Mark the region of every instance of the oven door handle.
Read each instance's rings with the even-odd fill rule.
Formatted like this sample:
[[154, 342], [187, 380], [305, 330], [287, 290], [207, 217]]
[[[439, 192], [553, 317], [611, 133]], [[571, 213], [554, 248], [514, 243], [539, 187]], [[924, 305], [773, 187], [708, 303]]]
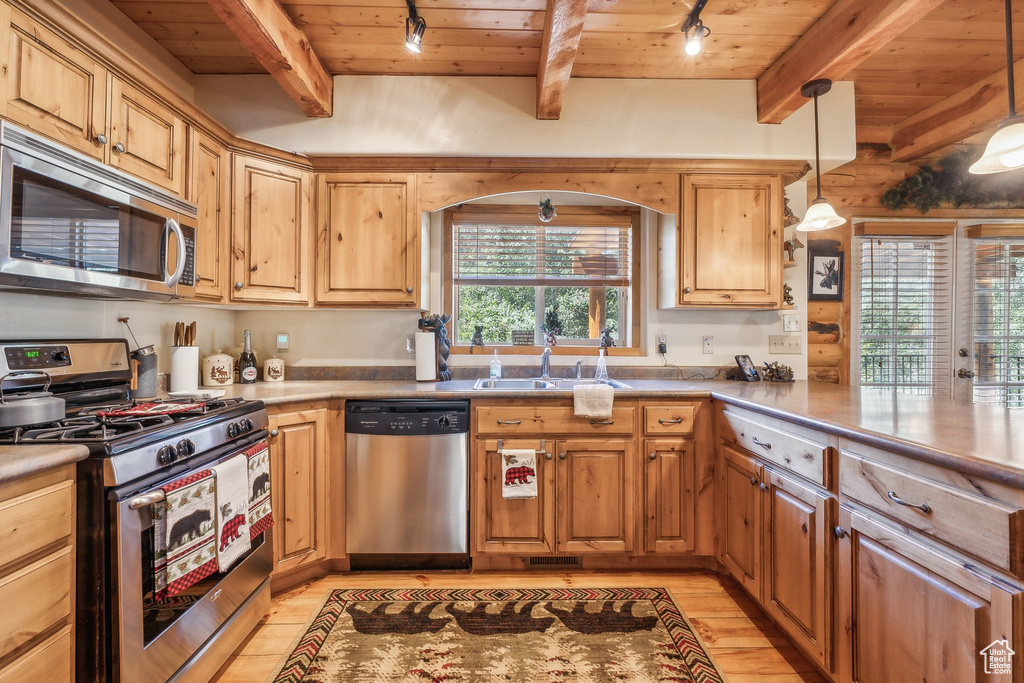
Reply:
[[158, 490], [133, 498], [128, 504], [129, 509], [135, 510], [152, 505], [159, 502], [164, 501], [166, 498], [164, 491], [158, 489]]

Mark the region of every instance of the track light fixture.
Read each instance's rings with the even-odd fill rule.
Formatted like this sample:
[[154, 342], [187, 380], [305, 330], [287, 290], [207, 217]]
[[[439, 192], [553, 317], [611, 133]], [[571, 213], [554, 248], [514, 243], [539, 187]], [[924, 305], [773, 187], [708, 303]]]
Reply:
[[711, 30], [703, 24], [699, 16], [708, 0], [697, 0], [691, 11], [682, 24], [681, 30], [684, 35], [684, 49], [686, 53], [691, 56], [696, 56], [702, 51], [704, 38], [710, 34]]
[[814, 231], [831, 229], [842, 225], [847, 221], [838, 215], [821, 193], [818, 117], [818, 96], [829, 92], [833, 83], [827, 79], [817, 79], [809, 82], [802, 87], [801, 94], [805, 97], [813, 97], [814, 103], [815, 161], [817, 195], [808, 208], [802, 222], [794, 228], [798, 231]]
[[415, 4], [415, 0], [406, 0], [409, 12], [409, 15], [406, 20], [406, 39], [405, 44], [408, 50], [414, 53], [419, 54], [422, 48], [422, 39], [427, 27], [424, 19], [419, 15]]
[[981, 158], [969, 167], [969, 172], [973, 174], [989, 174], [1012, 170], [1024, 166], [1024, 116], [1017, 114], [1015, 100], [1011, 0], [1005, 0], [1005, 17], [1007, 72], [1007, 89], [1009, 104], [1008, 117], [999, 123], [996, 131], [989, 141]]

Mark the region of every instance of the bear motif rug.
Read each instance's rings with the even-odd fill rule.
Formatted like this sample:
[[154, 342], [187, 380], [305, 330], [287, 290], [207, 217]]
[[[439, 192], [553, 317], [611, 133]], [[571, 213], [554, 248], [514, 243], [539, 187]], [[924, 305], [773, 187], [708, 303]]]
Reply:
[[601, 589], [359, 589], [333, 590], [289, 654], [269, 678], [276, 683], [335, 683], [393, 681], [537, 681], [564, 682], [605, 681], [659, 681], [717, 683], [726, 681], [666, 589], [660, 588], [609, 588]]

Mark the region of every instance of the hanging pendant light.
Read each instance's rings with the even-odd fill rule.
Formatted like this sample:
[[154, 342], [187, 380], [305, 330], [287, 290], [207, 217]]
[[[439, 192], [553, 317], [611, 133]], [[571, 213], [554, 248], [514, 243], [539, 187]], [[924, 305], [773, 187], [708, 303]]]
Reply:
[[1009, 104], [1008, 117], [999, 123], [996, 131], [989, 141], [981, 158], [969, 167], [969, 172], [973, 174], [987, 174], [1003, 172], [1024, 166], [1024, 116], [1017, 114], [1016, 109], [1014, 88], [1015, 84], [1012, 39], [1012, 21], [1011, 0], [1005, 0], [1006, 47], [1007, 69], [1007, 89]]
[[802, 87], [801, 94], [805, 97], [814, 97], [815, 164], [817, 196], [811, 203], [806, 212], [803, 221], [794, 228], [798, 231], [814, 231], [831, 229], [842, 225], [847, 221], [838, 215], [833, 208], [821, 194], [818, 118], [818, 96], [829, 92], [833, 83], [827, 79], [817, 79], [809, 82]]

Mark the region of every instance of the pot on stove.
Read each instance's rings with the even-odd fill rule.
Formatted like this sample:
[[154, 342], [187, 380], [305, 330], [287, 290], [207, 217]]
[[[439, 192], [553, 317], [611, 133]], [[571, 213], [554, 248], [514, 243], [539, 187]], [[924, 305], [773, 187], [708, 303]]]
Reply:
[[[9, 373], [0, 378], [0, 427], [19, 427], [57, 421], [65, 418], [65, 401], [49, 392], [50, 378], [48, 373], [35, 370], [24, 370]], [[14, 376], [39, 375], [46, 378], [46, 382], [41, 390], [29, 390], [10, 392], [3, 392], [3, 382]]]

